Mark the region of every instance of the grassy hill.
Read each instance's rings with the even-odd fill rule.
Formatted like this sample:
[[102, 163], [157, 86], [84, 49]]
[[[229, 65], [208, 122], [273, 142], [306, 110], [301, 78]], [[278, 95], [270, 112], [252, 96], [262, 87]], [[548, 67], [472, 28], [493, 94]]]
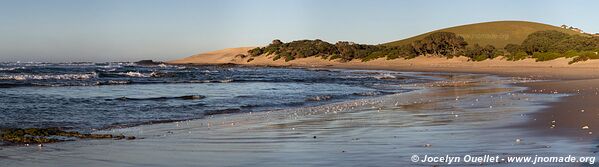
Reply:
[[574, 31], [550, 25], [540, 23], [521, 21], [497, 21], [493, 22], [488, 22], [464, 25], [437, 30], [405, 39], [383, 44], [381, 45], [392, 46], [397, 46], [405, 44], [409, 44], [415, 40], [419, 40], [434, 32], [451, 32], [461, 36], [470, 44], [478, 44], [483, 46], [488, 44], [494, 46], [497, 48], [503, 48], [508, 44], [519, 44], [523, 42], [529, 34], [539, 31], [550, 30], [555, 30], [566, 33], [571, 35], [576, 34], [582, 34]]
[[[533, 58], [537, 61], [547, 61], [563, 57], [568, 58], [573, 58], [570, 63], [592, 59], [599, 59], [599, 38], [571, 30], [545, 24], [522, 21], [496, 21], [458, 26], [430, 32], [406, 39], [379, 45], [359, 44], [346, 41], [331, 43], [317, 39], [313, 40], [298, 40], [285, 43], [277, 39], [270, 44], [263, 47], [236, 49], [234, 53], [226, 50], [198, 55], [170, 62], [175, 63], [189, 62], [193, 60], [200, 60], [211, 59], [211, 62], [229, 62], [233, 59], [249, 57], [245, 62], [249, 62], [260, 56], [269, 56], [274, 61], [282, 59], [286, 62], [304, 58], [317, 57], [328, 60], [337, 60], [341, 62], [347, 62], [355, 60], [368, 61], [383, 58], [389, 60], [401, 58], [410, 59], [422, 56], [436, 56], [450, 58], [464, 56], [473, 61], [481, 61], [502, 56], [512, 61]], [[506, 48], [507, 44], [513, 44]]]

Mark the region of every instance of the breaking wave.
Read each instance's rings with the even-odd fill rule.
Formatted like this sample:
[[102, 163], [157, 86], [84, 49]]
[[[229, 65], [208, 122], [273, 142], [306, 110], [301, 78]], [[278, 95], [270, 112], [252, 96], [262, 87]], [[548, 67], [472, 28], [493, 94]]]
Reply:
[[306, 98], [306, 101], [320, 101], [331, 100], [333, 97], [330, 95], [317, 95], [319, 96], [314, 96]]
[[384, 73], [379, 75], [374, 76], [374, 78], [379, 79], [396, 79], [397, 77], [388, 73]]
[[30, 80], [86, 80], [92, 78], [96, 78], [97, 74], [94, 72], [90, 73], [82, 74], [27, 74], [7, 75], [1, 75], [0, 73], [0, 80], [15, 80], [19, 81]]

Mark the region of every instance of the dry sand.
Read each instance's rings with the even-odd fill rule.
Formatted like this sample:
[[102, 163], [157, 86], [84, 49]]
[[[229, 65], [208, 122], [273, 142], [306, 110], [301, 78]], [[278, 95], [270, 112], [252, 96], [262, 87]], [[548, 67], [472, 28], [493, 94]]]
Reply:
[[538, 62], [532, 59], [517, 61], [508, 61], [501, 57], [480, 62], [473, 62], [464, 57], [449, 59], [437, 57], [420, 57], [408, 60], [400, 59], [391, 60], [379, 59], [367, 62], [355, 61], [347, 62], [329, 61], [314, 57], [299, 59], [288, 62], [282, 60], [272, 61], [272, 56], [265, 56], [253, 57], [253, 60], [248, 62], [249, 57], [242, 58], [236, 55], [245, 54], [254, 47], [245, 47], [227, 49], [200, 54], [185, 58], [167, 62], [174, 64], [196, 64], [200, 65], [213, 64], [225, 64], [229, 63], [242, 65], [306, 67], [325, 68], [370, 69], [406, 71], [437, 72], [482, 73], [502, 76], [521, 77], [547, 81], [523, 84], [521, 85], [529, 87], [529, 93], [567, 93], [572, 95], [563, 98], [557, 102], [549, 103], [547, 108], [533, 115], [531, 122], [520, 126], [525, 127], [533, 127], [545, 134], [564, 136], [574, 136], [580, 139], [591, 139], [599, 134], [599, 130], [593, 134], [593, 130], [599, 128], [599, 108], [596, 107], [596, 103], [599, 99], [599, 60], [592, 60], [568, 65], [570, 59], [562, 58], [550, 61]]

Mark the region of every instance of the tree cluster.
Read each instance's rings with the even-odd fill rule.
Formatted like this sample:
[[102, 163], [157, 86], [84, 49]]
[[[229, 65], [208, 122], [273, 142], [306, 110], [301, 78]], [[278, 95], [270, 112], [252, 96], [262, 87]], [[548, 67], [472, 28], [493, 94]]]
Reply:
[[380, 58], [393, 59], [401, 58], [408, 59], [420, 56], [434, 56], [451, 58], [457, 56], [466, 56], [472, 61], [481, 61], [501, 56], [513, 61], [529, 58], [534, 58], [538, 61], [552, 60], [560, 57], [573, 58], [572, 63], [592, 59], [599, 59], [599, 37], [595, 37], [576, 35], [570, 35], [557, 31], [541, 31], [530, 34], [521, 44], [509, 44], [500, 50], [491, 45], [481, 46], [477, 44], [469, 45], [462, 37], [450, 32], [433, 32], [421, 39], [405, 45], [393, 46], [357, 44], [352, 42], [341, 41], [334, 44], [329, 43], [318, 39], [314, 40], [302, 40], [285, 43], [275, 39], [269, 46], [255, 48], [249, 51], [250, 56], [273, 55], [274, 60], [282, 59], [289, 61], [300, 58], [313, 57], [319, 57], [330, 60], [339, 60], [345, 62], [355, 60], [367, 61]]
[[463, 37], [459, 36], [454, 33], [448, 32], [435, 32], [425, 37], [421, 40], [418, 40], [412, 43], [411, 45], [415, 51], [419, 55], [428, 55], [449, 56], [457, 56], [463, 53], [464, 49], [468, 44]]
[[274, 55], [273, 59], [277, 60], [283, 57], [285, 61], [290, 61], [295, 59], [315, 56], [319, 56], [325, 59], [338, 59], [342, 61], [349, 61], [357, 59], [364, 61], [372, 60], [385, 57], [389, 59], [403, 58], [407, 59], [416, 57], [420, 55], [447, 56], [457, 56], [464, 53], [467, 44], [463, 38], [453, 33], [447, 32], [436, 32], [427, 36], [408, 45], [394, 46], [373, 45], [359, 44], [351, 42], [342, 41], [332, 44], [326, 42], [318, 39], [314, 40], [305, 40], [293, 41], [288, 43], [284, 43], [279, 40], [274, 40], [269, 46], [255, 48], [249, 51], [249, 54], [253, 56], [266, 55]]
[[599, 37], [576, 35], [571, 35], [553, 30], [541, 31], [530, 34], [520, 45], [514, 44], [508, 44], [504, 49], [510, 54], [506, 56], [510, 60], [520, 60], [526, 58], [534, 58], [538, 61], [544, 61], [556, 59], [562, 57], [574, 59], [569, 63], [574, 63], [580, 61], [584, 61], [590, 59], [596, 59], [595, 57], [599, 58], [598, 54], [599, 50]]

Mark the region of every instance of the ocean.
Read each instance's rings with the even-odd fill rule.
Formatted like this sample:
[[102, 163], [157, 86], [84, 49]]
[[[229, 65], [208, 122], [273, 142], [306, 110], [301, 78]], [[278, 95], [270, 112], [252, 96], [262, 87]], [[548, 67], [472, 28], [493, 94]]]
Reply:
[[435, 80], [435, 78], [405, 73], [386, 71], [278, 68], [270, 67], [214, 66], [177, 66], [164, 64], [147, 66], [123, 62], [113, 63], [0, 63], [0, 124], [0, 128], [37, 128], [58, 127], [63, 129], [89, 132], [93, 130], [195, 119], [221, 114], [244, 113], [313, 106], [355, 99], [367, 98], [410, 91], [401, 84], [420, 83]]

